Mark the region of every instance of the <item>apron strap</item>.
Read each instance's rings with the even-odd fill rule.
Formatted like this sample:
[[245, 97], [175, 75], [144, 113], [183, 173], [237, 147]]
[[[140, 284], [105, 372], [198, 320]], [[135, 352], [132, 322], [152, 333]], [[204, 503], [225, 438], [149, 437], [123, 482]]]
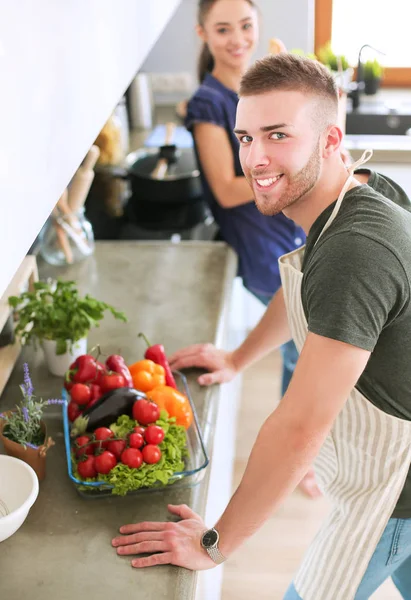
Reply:
[[323, 234], [328, 228], [332, 223], [338, 213], [345, 195], [353, 179], [353, 175], [354, 171], [364, 164], [369, 161], [373, 154], [373, 152], [371, 149], [367, 149], [358, 160], [351, 165], [347, 169], [349, 175], [340, 193], [335, 206], [330, 216], [321, 232], [316, 241], [314, 245], [316, 245]]

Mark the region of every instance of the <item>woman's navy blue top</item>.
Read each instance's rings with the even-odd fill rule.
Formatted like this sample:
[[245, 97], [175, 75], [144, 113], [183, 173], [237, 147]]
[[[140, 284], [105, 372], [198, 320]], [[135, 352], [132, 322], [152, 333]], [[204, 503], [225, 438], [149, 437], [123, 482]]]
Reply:
[[[297, 248], [305, 242], [305, 235], [302, 229], [281, 213], [272, 217], [261, 214], [252, 200], [251, 189], [249, 203], [230, 208], [224, 208], [216, 200], [204, 175], [196, 146], [195, 148], [205, 197], [208, 202], [223, 239], [236, 251], [239, 259], [239, 272], [244, 284], [250, 291], [264, 295], [273, 295], [281, 285], [278, 262], [280, 256]], [[243, 176], [239, 158], [239, 144], [234, 132], [238, 95], [233, 91], [226, 87], [210, 74], [207, 74], [203, 82], [189, 102], [185, 124], [188, 130], [193, 134], [193, 126], [197, 123], [211, 123], [222, 127], [226, 132], [232, 149], [236, 176]]]

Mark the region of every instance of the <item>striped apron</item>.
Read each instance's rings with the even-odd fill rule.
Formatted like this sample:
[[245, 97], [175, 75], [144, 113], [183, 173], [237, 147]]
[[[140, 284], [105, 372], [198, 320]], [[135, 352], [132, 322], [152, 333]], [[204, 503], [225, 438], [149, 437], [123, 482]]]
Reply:
[[[294, 580], [295, 588], [303, 600], [353, 600], [375, 549], [392, 514], [404, 485], [411, 463], [411, 422], [391, 416], [378, 409], [354, 387], [342, 410], [337, 417], [313, 465], [319, 487], [330, 501], [331, 510], [307, 551]], [[297, 348], [301, 352], [308, 330], [301, 299], [303, 247], [280, 258], [280, 271], [290, 329]], [[349, 170], [350, 174], [340, 194], [335, 207], [320, 236], [331, 224], [338, 212], [345, 194], [352, 180], [352, 171], [369, 159], [371, 154], [367, 151]]]

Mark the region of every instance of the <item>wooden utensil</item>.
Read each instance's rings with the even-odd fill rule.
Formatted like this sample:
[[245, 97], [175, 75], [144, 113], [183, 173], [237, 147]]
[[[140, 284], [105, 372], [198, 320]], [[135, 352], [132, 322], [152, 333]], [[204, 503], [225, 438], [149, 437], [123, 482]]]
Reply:
[[73, 264], [73, 253], [66, 233], [57, 220], [60, 218], [60, 211], [68, 210], [69, 214], [70, 212], [67, 206], [67, 200], [68, 192], [66, 187], [63, 193], [53, 210], [53, 224], [55, 228], [58, 242], [63, 252], [65, 257], [68, 264]]
[[100, 154], [100, 150], [96, 145], [92, 145], [84, 160], [75, 174], [69, 186], [68, 201], [70, 211], [77, 212], [84, 204], [94, 178], [94, 167]]
[[[160, 180], [164, 179], [168, 168], [168, 162], [166, 158], [160, 158], [157, 163], [156, 167], [154, 169], [151, 174], [152, 178]], [[173, 137], [176, 125], [172, 122], [166, 123], [166, 130], [165, 141], [164, 145], [170, 145]]]

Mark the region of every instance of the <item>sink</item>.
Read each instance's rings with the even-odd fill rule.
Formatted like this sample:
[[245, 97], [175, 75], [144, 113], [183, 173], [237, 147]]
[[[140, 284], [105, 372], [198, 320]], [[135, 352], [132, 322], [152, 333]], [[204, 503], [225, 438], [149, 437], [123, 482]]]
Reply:
[[346, 134], [374, 135], [407, 135], [407, 131], [411, 129], [411, 115], [394, 113], [384, 114], [366, 114], [355, 112], [346, 114]]
[[389, 104], [382, 102], [364, 102], [355, 110], [348, 110], [346, 117], [346, 134], [374, 135], [406, 135], [409, 129], [411, 133], [411, 103], [407, 102], [395, 104]]

